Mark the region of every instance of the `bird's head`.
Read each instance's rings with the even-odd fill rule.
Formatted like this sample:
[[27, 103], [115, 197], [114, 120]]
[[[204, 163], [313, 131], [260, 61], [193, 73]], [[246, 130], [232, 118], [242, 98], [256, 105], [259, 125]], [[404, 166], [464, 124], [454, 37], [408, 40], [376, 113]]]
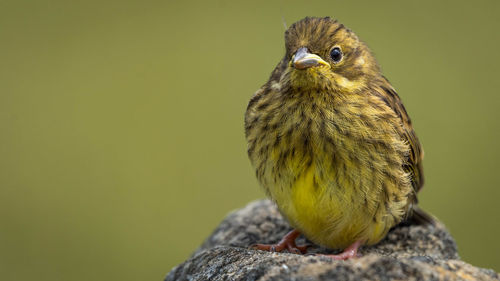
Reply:
[[366, 45], [350, 30], [331, 18], [312, 18], [308, 17], [291, 25], [285, 33], [286, 54], [283, 60], [278, 66], [277, 70], [282, 82], [286, 82], [295, 88], [327, 88], [334, 91], [355, 91], [365, 87], [369, 80], [381, 74], [377, 62]]

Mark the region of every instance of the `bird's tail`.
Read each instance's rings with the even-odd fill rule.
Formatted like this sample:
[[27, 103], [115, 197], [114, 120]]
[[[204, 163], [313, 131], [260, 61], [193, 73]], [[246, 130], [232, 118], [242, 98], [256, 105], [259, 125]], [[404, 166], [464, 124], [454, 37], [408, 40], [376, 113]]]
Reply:
[[418, 225], [426, 225], [430, 224], [432, 225], [436, 225], [436, 218], [427, 212], [418, 207], [417, 205], [413, 205], [412, 208], [412, 212], [409, 218], [408, 217], [408, 221]]

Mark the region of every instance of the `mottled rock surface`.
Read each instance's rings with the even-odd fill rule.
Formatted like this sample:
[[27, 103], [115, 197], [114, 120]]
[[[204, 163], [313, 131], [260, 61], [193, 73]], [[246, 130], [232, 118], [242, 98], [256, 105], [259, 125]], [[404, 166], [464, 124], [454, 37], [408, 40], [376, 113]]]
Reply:
[[[492, 270], [475, 267], [459, 259], [455, 242], [443, 225], [439, 223], [435, 226], [406, 225], [393, 228], [384, 240], [375, 246], [360, 248], [362, 257], [345, 261], [334, 261], [324, 256], [302, 255], [287, 253], [273, 253], [249, 249], [250, 245], [257, 243], [276, 243], [291, 229], [273, 204], [268, 199], [251, 203], [244, 208], [231, 213], [217, 228], [214, 232], [190, 258], [170, 271], [166, 278], [167, 281], [176, 280], [325, 280], [500, 280], [500, 276]], [[337, 253], [314, 245], [308, 249], [308, 253]], [[304, 237], [299, 237], [297, 244], [307, 243]]]

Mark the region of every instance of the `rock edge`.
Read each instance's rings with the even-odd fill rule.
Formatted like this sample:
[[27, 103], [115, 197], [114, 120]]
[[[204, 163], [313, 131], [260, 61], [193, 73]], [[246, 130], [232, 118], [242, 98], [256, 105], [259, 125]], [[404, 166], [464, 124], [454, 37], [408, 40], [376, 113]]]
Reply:
[[[180, 280], [298, 280], [471, 280], [500, 280], [500, 276], [493, 270], [475, 267], [460, 260], [454, 240], [442, 224], [422, 226], [418, 225], [399, 226], [391, 230], [385, 239], [374, 246], [360, 248], [361, 258], [344, 261], [333, 261], [327, 257], [310, 255], [299, 255], [288, 253], [272, 253], [249, 249], [250, 245], [257, 243], [275, 243], [291, 229], [274, 205], [268, 199], [249, 203], [246, 207], [229, 214], [213, 233], [188, 260], [172, 269], [166, 277], [165, 281]], [[336, 252], [314, 245], [308, 249], [308, 253], [334, 253]], [[297, 242], [299, 244], [308, 242], [301, 236]]]

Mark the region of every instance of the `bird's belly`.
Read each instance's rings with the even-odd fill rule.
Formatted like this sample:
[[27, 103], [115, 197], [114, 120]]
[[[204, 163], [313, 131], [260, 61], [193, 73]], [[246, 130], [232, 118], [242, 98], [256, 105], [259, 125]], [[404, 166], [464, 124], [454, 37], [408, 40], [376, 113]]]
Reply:
[[288, 219], [292, 226], [304, 234], [307, 238], [316, 243], [334, 249], [343, 249], [358, 240], [363, 240], [364, 244], [375, 244], [383, 238], [392, 225], [384, 218], [388, 216], [384, 207], [379, 206], [377, 201], [382, 200], [380, 188], [370, 181], [365, 181], [362, 187], [357, 185], [361, 183], [352, 180], [360, 177], [370, 175], [367, 167], [353, 165], [346, 173], [337, 174], [327, 169], [323, 162], [331, 160], [327, 158], [317, 161], [308, 160], [298, 157], [290, 159], [286, 171], [280, 171], [281, 178], [269, 187], [269, 193], [278, 206], [283, 215]]

